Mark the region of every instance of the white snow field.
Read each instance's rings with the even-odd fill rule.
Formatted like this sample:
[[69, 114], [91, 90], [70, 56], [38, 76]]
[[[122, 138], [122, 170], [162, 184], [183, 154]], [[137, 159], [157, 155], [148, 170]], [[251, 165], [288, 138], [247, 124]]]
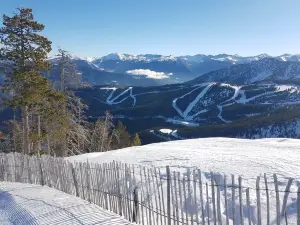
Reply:
[[0, 182], [0, 224], [3, 225], [78, 225], [127, 225], [131, 224], [131, 223], [117, 215], [88, 202], [73, 196], [69, 195], [57, 190], [44, 186], [29, 184], [16, 183]]
[[[246, 188], [250, 187], [250, 194], [251, 216], [252, 224], [257, 224], [257, 213], [256, 182], [257, 176], [260, 176], [260, 195], [262, 224], [267, 224], [266, 205], [266, 196], [264, 174], [267, 176], [270, 199], [270, 220], [271, 224], [276, 224], [276, 196], [273, 173], [277, 174], [278, 180], [280, 203], [280, 210], [283, 202], [285, 188], [290, 177], [295, 178], [292, 183], [287, 201], [286, 215], [281, 218], [283, 225], [288, 219], [288, 224], [297, 224], [296, 206], [297, 194], [297, 190], [300, 185], [300, 140], [292, 139], [263, 139], [257, 140], [222, 138], [204, 138], [200, 139], [183, 140], [152, 144], [144, 146], [132, 147], [113, 151], [98, 153], [91, 153], [67, 158], [66, 160], [96, 163], [105, 163], [113, 161], [117, 161], [137, 165], [142, 165], [148, 167], [159, 167], [164, 174], [161, 175], [165, 177], [165, 168], [168, 164], [171, 169], [186, 174], [187, 168], [200, 168], [203, 179], [203, 183], [210, 182], [210, 171], [214, 172], [217, 177], [219, 185], [224, 185], [224, 174], [227, 175], [227, 184], [231, 183], [231, 174], [236, 175], [236, 184], [238, 183], [237, 176], [241, 175], [243, 179], [243, 186], [242, 190], [243, 202], [243, 207], [245, 224], [248, 224], [248, 210], [246, 200]], [[182, 200], [185, 208], [183, 210], [190, 214], [196, 214], [201, 215], [200, 202], [199, 195], [195, 201], [188, 197]], [[204, 190], [204, 197], [205, 212], [206, 221], [212, 215], [211, 200], [211, 190], [209, 187], [207, 196]], [[224, 188], [221, 188], [221, 197], [222, 219], [224, 225], [226, 221], [224, 206], [225, 202], [225, 195]], [[240, 222], [239, 213], [239, 196], [236, 192], [235, 209], [236, 207], [235, 221]], [[227, 189], [228, 209], [233, 208], [232, 193], [230, 188]], [[229, 210], [230, 225], [232, 223], [232, 212]], [[162, 186], [166, 190], [166, 181]], [[187, 189], [187, 185], [183, 188]]]

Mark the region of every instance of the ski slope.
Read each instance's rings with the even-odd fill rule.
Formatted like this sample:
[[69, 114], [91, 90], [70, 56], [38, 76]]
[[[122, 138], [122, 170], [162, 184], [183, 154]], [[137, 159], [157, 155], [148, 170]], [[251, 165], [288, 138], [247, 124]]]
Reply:
[[118, 161], [130, 164], [138, 164], [146, 166], [163, 167], [167, 165], [176, 170], [184, 170], [188, 167], [197, 167], [201, 168], [203, 172], [218, 172], [224, 174], [230, 174], [241, 175], [248, 179], [254, 179], [259, 175], [265, 173], [269, 175], [276, 173], [282, 177], [300, 177], [300, 140], [292, 139], [257, 139], [253, 140], [249, 139], [219, 138], [202, 138], [159, 143], [142, 146], [133, 147], [106, 152], [92, 153], [69, 157], [68, 160], [75, 161], [84, 161], [104, 163], [105, 162]]
[[0, 224], [3, 225], [78, 225], [127, 225], [132, 224], [114, 213], [113, 213], [100, 208], [95, 205], [83, 200], [48, 187], [36, 185], [28, 184], [14, 183], [0, 182]]
[[[266, 99], [260, 104], [264, 103], [268, 104], [268, 98], [269, 98], [275, 95], [279, 92], [283, 92], [293, 94], [299, 94], [300, 92], [298, 86], [286, 85], [276, 85], [272, 84], [266, 85], [262, 85], [258, 90], [264, 91], [247, 97], [248, 93], [244, 86], [239, 86], [223, 83], [201, 83], [191, 86], [185, 86], [183, 85], [172, 91], [186, 89], [186, 92], [177, 97], [170, 99], [170, 103], [166, 102], [166, 104], [170, 104], [175, 113], [173, 118], [167, 118], [166, 121], [172, 123], [174, 119], [178, 121], [183, 125], [190, 125], [187, 123], [198, 123], [203, 120], [206, 120], [207, 116], [207, 112], [217, 109], [218, 111], [217, 118], [224, 123], [230, 123], [232, 121], [223, 116], [223, 112], [226, 107], [236, 104], [248, 104], [261, 99], [262, 97]], [[104, 87], [100, 89], [110, 92], [106, 98], [106, 104], [111, 105], [116, 105], [121, 104], [128, 99], [132, 99], [132, 105], [133, 107], [139, 104], [140, 96], [150, 94], [156, 94], [164, 91], [163, 90], [159, 91], [158, 90], [141, 92], [135, 93], [135, 87], [129, 87], [116, 94], [117, 87]], [[232, 90], [234, 93], [222, 102], [214, 105], [206, 104], [207, 101], [217, 101], [218, 95], [215, 95], [211, 89], [217, 86], [224, 87], [228, 90]], [[184, 109], [180, 105], [177, 103], [184, 98], [188, 101]], [[281, 105], [296, 104], [300, 104], [295, 98], [295, 101], [288, 101], [285, 103], [280, 103]], [[274, 90], [268, 91], [268, 88], [272, 88], [273, 86]], [[196, 92], [196, 96], [191, 98]]]
[[[295, 178], [290, 189], [291, 192], [287, 201], [287, 216], [289, 224], [296, 224], [296, 194], [300, 181], [300, 140], [290, 139], [263, 139], [257, 140], [241, 139], [219, 138], [204, 138], [202, 139], [197, 139], [165, 142], [136, 147], [127, 148], [108, 152], [98, 153], [92, 153], [66, 158], [72, 162], [76, 161], [106, 163], [114, 160], [130, 164], [136, 164], [148, 167], [156, 167], [161, 168], [161, 171], [165, 171], [166, 164], [170, 166], [171, 170], [180, 172], [185, 175], [188, 168], [200, 168], [202, 173], [203, 182], [209, 182], [211, 170], [216, 174], [221, 185], [224, 180], [224, 174], [229, 178], [231, 174], [243, 176], [243, 187], [249, 187], [255, 189], [257, 176], [262, 176], [266, 173], [270, 192], [270, 212], [271, 218], [275, 218], [276, 213], [275, 200], [275, 188], [273, 180], [273, 174], [276, 173], [278, 177], [281, 202], [283, 198], [285, 188], [289, 177]], [[256, 191], [250, 192], [250, 202], [252, 210], [252, 222], [256, 225]], [[261, 190], [262, 224], [266, 224], [266, 194]], [[186, 207], [191, 213], [200, 210], [200, 206], [190, 203], [190, 199], [182, 199], [187, 204], [191, 204]], [[221, 199], [223, 205], [224, 203], [224, 191], [221, 191]], [[232, 199], [229, 193], [227, 197], [229, 204], [232, 204]], [[264, 188], [264, 179], [261, 177], [261, 187]], [[245, 202], [242, 207], [247, 211]], [[166, 183], [162, 186], [166, 189]], [[166, 176], [165, 172], [162, 176]], [[208, 196], [212, 196], [210, 192]], [[237, 209], [240, 206], [236, 205]], [[245, 220], [247, 219], [245, 214]]]

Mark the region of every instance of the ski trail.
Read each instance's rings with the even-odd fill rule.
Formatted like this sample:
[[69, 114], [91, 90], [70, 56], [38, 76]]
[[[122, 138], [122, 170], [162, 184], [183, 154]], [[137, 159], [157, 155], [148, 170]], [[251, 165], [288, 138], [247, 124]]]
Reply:
[[252, 97], [247, 99], [244, 92], [244, 96], [242, 97], [238, 100], [236, 100], [237, 103], [241, 103], [244, 104], [249, 102], [253, 100], [262, 96], [273, 94], [276, 92], [274, 91], [270, 92], [266, 92]]
[[146, 94], [154, 94], [162, 92], [160, 91], [151, 91], [149, 92], [145, 92], [133, 95], [136, 96], [134, 97]]
[[114, 93], [114, 92], [118, 89], [114, 87], [112, 88], [106, 87], [104, 88], [100, 88], [100, 90], [112, 90], [110, 94], [107, 98], [106, 102], [109, 104], [109, 102], [112, 97]]
[[136, 104], [136, 98], [134, 94], [133, 96], [133, 89], [134, 88], [130, 87], [130, 96], [133, 100], [133, 106], [137, 105]]
[[215, 83], [210, 83], [212, 84], [208, 84], [207, 87], [205, 87], [197, 97], [191, 102], [183, 113], [184, 118], [186, 118], [188, 115], [192, 110], [195, 106], [200, 100], [210, 89], [214, 84]]
[[[234, 86], [227, 84], [226, 85], [222, 85], [220, 86], [225, 86], [233, 88], [235, 91], [232, 97], [231, 98], [226, 100], [219, 105], [221, 105], [226, 104], [224, 103], [229, 102], [236, 99], [237, 96], [242, 92], [241, 90], [242, 86]], [[227, 104], [230, 105], [232, 104]]]
[[198, 87], [189, 92], [179, 97], [174, 99], [172, 102], [172, 107], [177, 111], [180, 116], [184, 118], [183, 112], [182, 112], [180, 108], [178, 108], [176, 104], [177, 100], [183, 98], [188, 95], [202, 87], [204, 85], [200, 86], [196, 86]]
[[199, 115], [209, 111], [210, 110], [205, 109], [204, 110], [200, 110], [200, 111], [192, 115], [186, 117], [186, 120], [191, 121], [195, 118], [194, 117], [198, 116]]
[[[188, 115], [192, 110], [195, 106], [197, 102], [199, 102], [202, 97], [203, 99], [203, 97], [215, 83], [211, 83], [209, 84], [204, 84], [200, 85], [196, 88], [189, 92], [179, 97], [174, 99], [172, 103], [172, 106], [177, 112], [181, 117], [187, 120], [193, 120], [193, 118], [197, 115], [198, 115], [207, 111], [206, 109], [204, 110], [202, 110], [191, 116], [188, 116]], [[204, 86], [207, 85], [198, 95], [187, 107], [185, 111], [183, 113], [181, 110], [176, 104], [177, 100], [183, 98], [188, 95], [202, 87]]]
[[218, 111], [219, 109], [218, 117], [220, 120], [226, 123], [229, 123], [233, 121], [230, 121], [226, 120], [222, 117], [223, 107], [221, 105], [217, 105]]
[[[119, 104], [126, 100], [127, 98], [131, 97], [133, 100], [133, 105], [134, 107], [136, 103], [136, 99], [135, 96], [134, 96], [132, 91], [133, 89], [134, 88], [130, 87], [129, 88], [125, 90], [121, 93], [112, 99], [111, 100], [113, 93], [114, 93], [116, 89], [113, 89], [113, 90], [109, 97], [108, 95], [107, 102], [107, 104], [111, 105], [115, 104]], [[124, 98], [118, 101], [115, 100], [126, 94], [128, 92], [129, 92], [129, 96], [127, 96]]]

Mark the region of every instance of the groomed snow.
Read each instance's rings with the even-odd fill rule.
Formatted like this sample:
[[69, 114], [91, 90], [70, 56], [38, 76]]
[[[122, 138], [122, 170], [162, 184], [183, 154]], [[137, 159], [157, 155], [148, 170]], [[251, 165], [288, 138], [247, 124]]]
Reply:
[[[300, 185], [300, 140], [292, 139], [263, 139], [257, 140], [241, 139], [219, 138], [205, 138], [201, 139], [194, 139], [152, 144], [144, 146], [127, 148], [108, 152], [98, 153], [92, 153], [66, 158], [71, 161], [96, 162], [101, 163], [110, 162], [114, 160], [130, 164], [137, 164], [149, 167], [160, 167], [164, 177], [166, 164], [170, 166], [171, 170], [179, 171], [183, 174], [187, 173], [187, 168], [200, 168], [202, 173], [204, 183], [210, 181], [210, 171], [214, 172], [218, 178], [219, 184], [223, 185], [224, 173], [229, 179], [231, 174], [243, 176], [243, 195], [245, 200], [245, 188], [250, 186], [250, 199], [252, 224], [257, 224], [256, 199], [256, 193], [255, 189], [257, 176], [263, 176], [265, 172], [268, 180], [270, 199], [270, 213], [271, 221], [276, 221], [275, 187], [273, 180], [273, 174], [276, 173], [278, 177], [278, 184], [280, 192], [281, 205], [282, 204], [284, 192], [289, 177], [295, 178], [290, 189], [291, 192], [287, 200], [287, 217], [289, 225], [295, 225], [297, 221], [296, 216], [296, 194], [297, 190]], [[266, 192], [261, 190], [262, 224], [266, 224]], [[190, 214], [198, 211], [199, 215], [200, 206], [193, 203], [188, 198], [183, 200]], [[211, 206], [211, 193], [209, 193], [208, 201], [210, 216], [212, 211]], [[232, 203], [231, 194], [228, 192], [227, 197], [230, 209]], [[224, 189], [221, 192], [221, 204], [224, 205]], [[264, 183], [264, 178], [261, 177], [260, 182], [261, 188], [265, 188]], [[243, 211], [247, 212], [247, 207], [244, 199], [243, 206]], [[236, 211], [238, 216], [239, 206], [236, 202]], [[248, 224], [246, 214], [244, 213], [245, 224]], [[224, 210], [222, 210], [222, 219], [225, 225], [224, 217]], [[164, 183], [163, 187], [166, 192], [166, 183]], [[196, 202], [200, 204], [199, 195]], [[240, 219], [236, 217], [237, 225]], [[284, 224], [284, 216], [281, 223]], [[230, 224], [232, 224], [232, 218], [230, 218]], [[208, 198], [205, 193], [204, 199]], [[231, 182], [228, 178], [226, 182]]]
[[0, 182], [0, 225], [58, 225], [104, 225], [129, 225], [131, 223], [117, 215], [88, 202], [78, 198], [48, 187], [36, 185], [28, 184], [14, 183]]
[[258, 139], [254, 140], [246, 139], [220, 138], [203, 138], [201, 139], [195, 139], [158, 143], [137, 147], [133, 147], [106, 152], [96, 153], [92, 153], [69, 157], [68, 160], [73, 161], [82, 161], [97, 162], [101, 163], [115, 161], [125, 162], [131, 164], [140, 164], [146, 166], [164, 167], [168, 165], [177, 170], [184, 169], [188, 167], [198, 167], [207, 172], [213, 171], [228, 174], [242, 175], [243, 177], [252, 179], [261, 174], [266, 173], [271, 175], [274, 173], [284, 177], [300, 177], [300, 140], [292, 139]]

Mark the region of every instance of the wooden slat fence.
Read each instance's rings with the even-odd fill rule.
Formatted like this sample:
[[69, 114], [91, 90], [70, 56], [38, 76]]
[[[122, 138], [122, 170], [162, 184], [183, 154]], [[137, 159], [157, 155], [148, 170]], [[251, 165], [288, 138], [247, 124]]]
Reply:
[[101, 207], [116, 213], [133, 222], [144, 225], [235, 225], [259, 225], [264, 224], [269, 225], [273, 224], [280, 225], [296, 224], [300, 225], [300, 182], [292, 178], [279, 177], [275, 174], [259, 176], [250, 184], [248, 179], [247, 185], [243, 186], [246, 179], [232, 175], [229, 180], [227, 176], [220, 174], [203, 172], [199, 169], [189, 169], [180, 172], [172, 170], [168, 165], [164, 168], [151, 168], [117, 162], [113, 162], [98, 164], [87, 162], [81, 162], [71, 163], [63, 159], [49, 156], [29, 156], [18, 153], [1, 154], [0, 154], [0, 181], [28, 183], [45, 185], [84, 199]]

